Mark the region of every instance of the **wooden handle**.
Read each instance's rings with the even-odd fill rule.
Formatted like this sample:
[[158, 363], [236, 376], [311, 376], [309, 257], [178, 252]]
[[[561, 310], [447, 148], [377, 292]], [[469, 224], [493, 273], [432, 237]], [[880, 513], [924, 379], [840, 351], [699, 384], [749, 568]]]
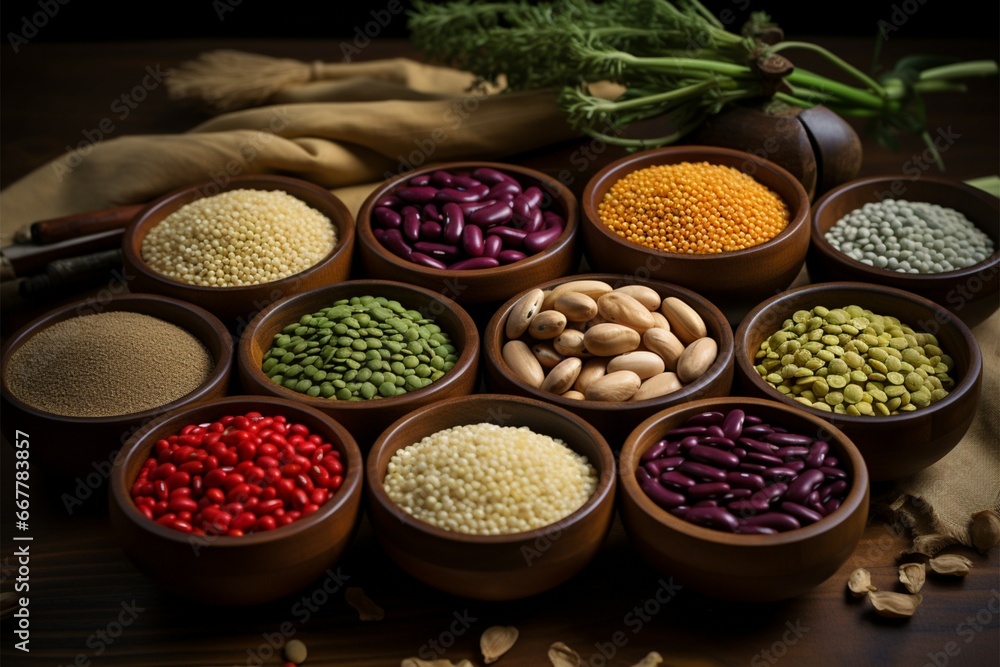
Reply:
[[36, 244], [46, 245], [70, 239], [124, 228], [145, 205], [140, 204], [116, 207], [108, 209], [77, 214], [32, 223], [30, 227], [31, 240]]

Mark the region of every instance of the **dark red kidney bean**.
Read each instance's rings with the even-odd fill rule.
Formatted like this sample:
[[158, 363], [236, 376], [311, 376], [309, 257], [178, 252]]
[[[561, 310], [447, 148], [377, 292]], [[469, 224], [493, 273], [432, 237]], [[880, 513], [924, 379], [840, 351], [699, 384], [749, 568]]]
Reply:
[[641, 487], [647, 496], [656, 504], [666, 509], [672, 509], [682, 505], [686, 500], [684, 496], [679, 493], [666, 489], [654, 480], [650, 479], [641, 483]]
[[685, 437], [678, 443], [681, 451], [688, 452], [692, 448], [700, 444], [701, 437], [696, 435], [690, 435]]
[[773, 528], [762, 526], [740, 525], [734, 532], [740, 534], [744, 534], [751, 535], [755, 534], [760, 535], [773, 535], [779, 532]]
[[817, 441], [809, 447], [809, 452], [805, 459], [806, 467], [815, 468], [823, 467], [829, 448], [829, 444], [823, 441]]
[[702, 463], [691, 461], [685, 461], [679, 468], [680, 471], [698, 479], [708, 481], [721, 482], [725, 480], [725, 471], [716, 467]]
[[373, 212], [374, 221], [380, 226], [384, 228], [397, 228], [401, 225], [402, 217], [399, 213], [387, 207], [376, 207]]
[[646, 470], [653, 476], [658, 476], [662, 473], [672, 470], [674, 470], [684, 462], [685, 458], [677, 455], [672, 457], [655, 458], [643, 464]]
[[402, 188], [394, 193], [402, 200], [411, 204], [422, 204], [432, 202], [438, 193], [438, 189], [430, 186], [414, 186]]
[[828, 455], [825, 460], [824, 463], [825, 466], [830, 467], [837, 468], [839, 464], [839, 459], [833, 456]]
[[739, 465], [740, 461], [736, 455], [713, 447], [699, 444], [693, 447], [688, 451], [688, 455], [699, 461], [723, 468], [734, 468]]
[[721, 500], [726, 503], [737, 500], [750, 498], [754, 490], [747, 488], [731, 488], [729, 492], [722, 496]]
[[497, 258], [501, 264], [510, 264], [527, 258], [527, 255], [520, 251], [512, 249], [508, 249], [500, 252]]
[[738, 467], [739, 470], [761, 474], [768, 470], [768, 467], [760, 464], [742, 461]]
[[423, 206], [420, 211], [422, 218], [433, 220], [439, 222], [443, 219], [442, 213], [434, 203], [428, 203]]
[[471, 177], [479, 181], [491, 185], [504, 181], [510, 181], [516, 183], [516, 179], [511, 176], [500, 171], [489, 167], [479, 167], [472, 171]]
[[471, 212], [465, 211], [467, 215], [466, 222], [482, 226], [487, 226], [498, 225], [508, 222], [512, 217], [512, 210], [505, 202], [497, 202], [490, 205]]
[[499, 266], [500, 262], [495, 258], [483, 256], [470, 258], [456, 262], [446, 267], [453, 270], [475, 270], [493, 268]]
[[526, 249], [533, 253], [537, 253], [546, 249], [561, 236], [564, 228], [558, 227], [552, 227], [552, 228], [534, 232], [526, 235], [524, 239], [524, 245]]
[[649, 473], [646, 469], [640, 466], [636, 470], [636, 480], [641, 486], [645, 480], [653, 479], [654, 476]]
[[455, 261], [460, 255], [459, 249], [453, 245], [436, 243], [425, 241], [419, 241], [413, 244], [413, 250], [447, 262]]
[[680, 442], [672, 441], [668, 441], [667, 447], [664, 451], [663, 456], [673, 457], [681, 455], [681, 449]]
[[403, 237], [403, 232], [397, 229], [387, 229], [382, 239], [382, 243], [396, 255], [405, 259], [409, 259], [411, 254], [413, 254], [413, 250]]
[[732, 532], [739, 527], [739, 520], [725, 509], [714, 507], [693, 507], [684, 512], [684, 519], [702, 526], [724, 530]]
[[487, 236], [484, 242], [484, 249], [483, 256], [497, 258], [499, 254], [503, 249], [503, 240], [497, 235]]
[[724, 448], [728, 450], [731, 450], [735, 448], [735, 442], [728, 438], [723, 437], [723, 438], [708, 436], [700, 439], [701, 444], [711, 445]]
[[429, 174], [420, 174], [412, 177], [407, 181], [408, 185], [417, 187], [428, 186], [431, 182], [432, 176]]
[[827, 477], [834, 479], [847, 479], [847, 472], [839, 468], [834, 468], [827, 466], [823, 466], [817, 469], [821, 472]]
[[746, 462], [762, 464], [770, 467], [777, 466], [782, 466], [785, 462], [783, 459], [775, 455], [760, 453], [762, 452], [748, 452], [745, 458]]
[[806, 466], [805, 461], [800, 459], [793, 459], [785, 463], [785, 467], [789, 468], [798, 473], [807, 467]]
[[699, 435], [704, 434], [706, 430], [706, 426], [689, 426], [687, 427], [681, 427], [668, 431], [665, 435], [666, 438], [672, 438], [680, 436]]
[[700, 499], [709, 498], [715, 496], [720, 496], [730, 491], [730, 486], [724, 482], [708, 482], [706, 483], [696, 484], [687, 488], [686, 493], [689, 498], [696, 499]]
[[790, 445], [788, 446], [780, 447], [775, 453], [775, 455], [783, 459], [796, 458], [804, 458], [809, 454], [810, 448], [796, 445]]
[[690, 426], [699, 426], [706, 427], [712, 425], [719, 425], [724, 421], [725, 416], [722, 412], [714, 411], [709, 411], [696, 414], [687, 420], [686, 424]]
[[402, 228], [404, 237], [411, 242], [420, 241], [420, 226], [422, 222], [418, 213], [412, 212], [406, 214], [403, 218]]
[[462, 241], [463, 247], [468, 254], [473, 257], [478, 257], [483, 255], [484, 249], [484, 240], [482, 228], [474, 225], [469, 225], [464, 227], [462, 237]]
[[452, 174], [443, 170], [436, 170], [430, 174], [429, 181], [432, 184], [438, 187], [450, 187], [454, 185], [454, 178]]
[[489, 193], [489, 186], [482, 184], [478, 184], [465, 190], [463, 190], [453, 187], [447, 187], [437, 191], [433, 199], [434, 201], [442, 203], [451, 202], [463, 202], [468, 203], [482, 200]]
[[529, 234], [545, 229], [543, 222], [544, 218], [542, 211], [536, 208], [532, 209], [528, 220], [523, 224], [522, 228]]
[[[775, 446], [756, 439], [743, 436], [736, 441], [748, 449], [752, 449], [758, 452], [768, 454], [772, 454], [779, 448]], [[745, 434], [748, 429], [744, 429]]]
[[742, 437], [748, 437], [757, 438], [761, 436], [765, 436], [773, 431], [771, 427], [760, 423], [759, 425], [749, 426], [744, 425], [742, 432]]
[[422, 238], [429, 240], [434, 240], [440, 238], [442, 234], [442, 228], [439, 223], [431, 220], [422, 223], [420, 227], [420, 233]]
[[708, 437], [717, 437], [722, 438], [726, 437], [721, 425], [711, 425], [706, 427], [705, 436]]
[[531, 207], [540, 207], [544, 199], [544, 193], [536, 186], [530, 186], [523, 191], [522, 196], [524, 196]]
[[831, 498], [823, 504], [824, 515], [828, 515], [838, 509], [841, 505], [840, 499], [836, 498]]
[[386, 230], [381, 228], [373, 228], [372, 231], [374, 237], [382, 244], [384, 237]]
[[786, 466], [778, 466], [780, 467], [769, 468], [761, 473], [761, 477], [774, 481], [780, 481], [785, 482], [789, 481], [797, 476], [797, 472], [791, 468]]
[[463, 213], [467, 215], [474, 212], [497, 204], [497, 200], [488, 199], [484, 200], [471, 202], [459, 202], [459, 205], [463, 212]]
[[640, 461], [643, 463], [647, 463], [659, 457], [666, 449], [669, 443], [665, 438], [655, 443], [649, 447], [647, 449], [640, 457]]
[[743, 525], [750, 526], [762, 526], [772, 528], [780, 532], [783, 532], [796, 529], [802, 526], [796, 518], [788, 514], [777, 512], [767, 512], [744, 519]]
[[[489, 185], [483, 183], [477, 179], [470, 175], [460, 174], [455, 174], [452, 178], [452, 186], [464, 190], [469, 190], [475, 188], [480, 188], [484, 185]], [[488, 193], [488, 186], [486, 190]]]
[[744, 422], [745, 426], [752, 426], [762, 424], [763, 420], [761, 417], [754, 415], [746, 415]]
[[531, 219], [533, 210], [539, 210], [535, 207], [531, 207], [528, 198], [525, 194], [521, 194], [513, 199], [510, 204], [512, 211], [512, 215], [514, 222], [521, 226], [526, 225]]
[[491, 185], [487, 198], [498, 199], [504, 197], [508, 197], [512, 198], [512, 203], [521, 194], [522, 189], [518, 183], [511, 181], [501, 181]]
[[732, 450], [734, 452], [733, 453], [737, 455], [741, 460], [746, 456], [747, 452], [744, 448], [736, 447]]
[[403, 202], [399, 197], [389, 194], [391, 195], [385, 195], [378, 199], [375, 204], [376, 208], [384, 207], [394, 209], [403, 204]]
[[416, 263], [426, 267], [440, 269], [446, 269], [449, 267], [446, 263], [420, 252], [415, 251], [410, 254], [409, 259]]
[[680, 489], [684, 489], [689, 488], [695, 485], [697, 481], [677, 470], [669, 470], [661, 473], [658, 477], [660, 483]]
[[823, 504], [820, 499], [818, 491], [813, 491], [807, 498], [805, 504], [808, 507], [813, 509], [818, 512], [823, 512]]
[[726, 483], [733, 487], [757, 490], [764, 488], [765, 484], [764, 478], [758, 475], [752, 473], [735, 471], [726, 473], [725, 478]]
[[726, 506], [729, 511], [740, 517], [745, 517], [752, 516], [758, 513], [768, 511], [770, 507], [769, 501], [762, 499], [755, 499], [751, 497], [736, 500], [729, 502]]
[[838, 480], [817, 489], [821, 501], [825, 502], [831, 498], [836, 497], [838, 498], [847, 491], [848, 485], [845, 480]]
[[770, 503], [785, 495], [788, 489], [788, 485], [781, 482], [776, 482], [754, 493], [751, 497], [752, 500], [763, 500]]
[[825, 480], [825, 476], [819, 469], [808, 469], [804, 471], [788, 484], [788, 489], [786, 495], [787, 499], [793, 502], [802, 503]]
[[817, 522], [823, 518], [823, 514], [807, 507], [790, 501], [780, 503], [779, 507], [782, 511], [798, 520], [801, 525], [808, 525]]
[[445, 243], [457, 244], [461, 238], [465, 227], [465, 215], [457, 204], [449, 202], [442, 207], [442, 211], [444, 218], [444, 224], [443, 231]]
[[713, 499], [708, 499], [704, 500], [701, 500], [693, 504], [692, 507], [718, 507], [719, 505], [718, 501]]
[[494, 235], [499, 237], [503, 240], [505, 249], [508, 249], [521, 246], [525, 239], [526, 235], [524, 231], [504, 225], [497, 225], [486, 228], [485, 233], [486, 236]]
[[771, 433], [764, 437], [767, 442], [781, 446], [794, 445], [807, 446], [811, 445], [814, 440], [812, 437], [796, 434], [780, 432], [776, 429]]
[[721, 425], [722, 430], [725, 438], [732, 440], [737, 439], [742, 433], [745, 416], [745, 411], [738, 409], [732, 409], [726, 416]]

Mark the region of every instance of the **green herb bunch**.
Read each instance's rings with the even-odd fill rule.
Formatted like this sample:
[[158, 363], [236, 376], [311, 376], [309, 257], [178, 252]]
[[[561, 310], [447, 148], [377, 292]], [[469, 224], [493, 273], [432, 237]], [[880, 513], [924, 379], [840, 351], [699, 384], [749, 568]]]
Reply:
[[[730, 31], [697, 0], [612, 0], [554, 0], [542, 3], [460, 0], [438, 3], [417, 0], [408, 22], [412, 41], [429, 55], [475, 74], [482, 83], [505, 83], [509, 90], [555, 88], [570, 123], [582, 132], [631, 149], [650, 148], [676, 142], [726, 105], [743, 100], [766, 100], [771, 104], [809, 108], [821, 104], [841, 115], [870, 118], [879, 139], [893, 146], [900, 130], [915, 133], [937, 154], [925, 125], [922, 94], [965, 91], [961, 78], [996, 75], [996, 61], [974, 61], [918, 56], [904, 59], [877, 80], [817, 44], [783, 40], [780, 29], [763, 13], [754, 13], [739, 34]], [[833, 65], [843, 76], [837, 80], [792, 66], [785, 53], [809, 50]], [[668, 135], [642, 139], [623, 136], [622, 130], [634, 122], [656, 118], [667, 119]], [[611, 100], [594, 93], [592, 83], [602, 81], [618, 84], [625, 92]]]

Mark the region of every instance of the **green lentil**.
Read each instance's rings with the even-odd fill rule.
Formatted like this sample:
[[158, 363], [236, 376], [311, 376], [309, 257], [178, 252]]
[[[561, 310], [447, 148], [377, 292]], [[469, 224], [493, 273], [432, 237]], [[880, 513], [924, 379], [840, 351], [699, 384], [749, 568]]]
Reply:
[[759, 375], [778, 391], [802, 404], [821, 410], [840, 414], [886, 416], [925, 407], [945, 397], [955, 384], [950, 374], [954, 367], [954, 361], [942, 351], [935, 336], [915, 331], [894, 317], [879, 315], [853, 305], [830, 309], [823, 307], [797, 311], [763, 342], [755, 356], [755, 367]]
[[444, 375], [457, 361], [457, 349], [442, 328], [416, 310], [407, 309], [397, 301], [381, 297], [363, 296], [342, 299], [319, 311], [304, 315], [296, 322], [290, 323], [275, 335], [270, 348], [263, 358], [261, 369], [273, 382], [306, 395], [334, 400], [368, 400], [392, 397], [424, 388]]

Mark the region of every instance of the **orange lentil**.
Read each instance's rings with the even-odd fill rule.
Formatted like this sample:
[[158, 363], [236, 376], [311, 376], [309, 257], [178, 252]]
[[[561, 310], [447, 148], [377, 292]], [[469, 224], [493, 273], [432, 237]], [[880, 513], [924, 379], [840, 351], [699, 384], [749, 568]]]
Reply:
[[606, 194], [597, 208], [601, 221], [619, 236], [631, 242], [667, 252], [694, 254], [720, 253], [748, 248], [769, 241], [788, 225], [790, 215], [787, 204], [775, 192], [736, 168], [704, 162], [683, 162], [674, 164], [658, 165], [634, 171], [617, 181]]

